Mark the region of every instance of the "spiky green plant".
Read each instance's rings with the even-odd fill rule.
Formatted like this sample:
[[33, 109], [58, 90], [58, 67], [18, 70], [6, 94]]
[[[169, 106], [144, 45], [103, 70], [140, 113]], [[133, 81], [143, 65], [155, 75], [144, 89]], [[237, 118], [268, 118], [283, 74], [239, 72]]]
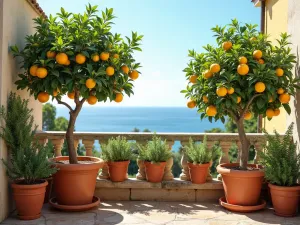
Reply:
[[7, 169], [7, 174], [10, 179], [27, 184], [33, 184], [38, 183], [40, 179], [46, 178], [55, 173], [57, 169], [53, 167], [51, 163], [48, 161], [47, 156], [49, 153], [49, 146], [43, 146], [39, 144], [35, 137], [36, 126], [34, 125], [32, 113], [32, 109], [28, 109], [28, 100], [24, 100], [15, 94], [11, 93], [8, 99], [7, 110], [3, 105], [1, 108], [0, 118], [2, 121], [0, 128], [0, 135], [5, 141], [7, 145], [9, 154], [9, 161], [2, 160]]
[[213, 148], [209, 149], [207, 145], [207, 138], [205, 135], [202, 143], [195, 143], [192, 139], [191, 137], [189, 140], [189, 144], [185, 146], [184, 145], [184, 150], [188, 158], [188, 162], [190, 162], [196, 164], [202, 164], [209, 163], [213, 158], [216, 153], [216, 148]]
[[157, 135], [153, 135], [152, 140], [147, 142], [146, 146], [144, 146], [138, 145], [139, 151], [139, 159], [146, 161], [148, 161], [154, 163], [164, 162], [171, 158], [172, 156], [172, 154], [170, 150], [169, 151], [169, 146], [166, 142], [166, 140], [162, 141], [162, 139], [161, 138], [156, 136]]
[[261, 162], [264, 167], [265, 172], [265, 176], [268, 182], [276, 185], [283, 186], [292, 186], [296, 184], [300, 174], [300, 155], [297, 151], [297, 143], [294, 142], [292, 137], [293, 127], [293, 122], [288, 128], [283, 138], [279, 134], [275, 129], [275, 135], [271, 135], [265, 131], [267, 143], [265, 146], [265, 152], [260, 152]]
[[131, 144], [127, 141], [125, 137], [122, 137], [118, 136], [117, 138], [113, 138], [109, 139], [108, 144], [102, 146], [102, 158], [106, 161], [114, 162], [115, 161], [123, 161], [132, 160], [134, 157], [134, 155], [132, 151]]

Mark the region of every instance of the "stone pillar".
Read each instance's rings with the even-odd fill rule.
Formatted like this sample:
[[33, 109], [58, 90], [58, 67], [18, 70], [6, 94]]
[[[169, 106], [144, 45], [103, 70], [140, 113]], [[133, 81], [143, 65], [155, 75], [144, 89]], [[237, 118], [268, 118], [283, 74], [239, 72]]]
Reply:
[[61, 152], [62, 146], [63, 148], [64, 139], [53, 139], [50, 141], [52, 141], [54, 148], [54, 155], [55, 157], [60, 156], [62, 156]]
[[[109, 169], [107, 163], [105, 162], [102, 168], [101, 173], [100, 172], [99, 178], [104, 179], [109, 179]], [[104, 140], [100, 142], [100, 139], [99, 142], [102, 146], [102, 144], [106, 145], [108, 140]]]
[[240, 152], [242, 148], [242, 145], [240, 141], [237, 141], [236, 143], [238, 147], [238, 152], [237, 163], [240, 163], [240, 159], [241, 155], [240, 157]]
[[48, 141], [48, 139], [46, 138], [39, 138], [38, 140], [40, 145], [41, 144], [43, 146], [45, 146]]
[[[226, 163], [230, 163], [229, 155], [229, 151], [232, 144], [232, 142], [221, 141], [220, 144], [220, 145], [222, 152], [221, 156], [219, 160], [219, 164]], [[222, 180], [222, 177], [220, 173], [217, 177], [219, 179], [217, 180]]]
[[[174, 175], [172, 174], [173, 158], [172, 156], [170, 159], [166, 161], [166, 165], [163, 178], [164, 181], [168, 180], [172, 180], [174, 179]], [[174, 141], [167, 141], [167, 144], [169, 145], [169, 149], [171, 152], [172, 148], [172, 147], [174, 143]]]
[[[210, 162], [210, 165], [208, 169], [208, 174], [206, 180], [207, 181], [212, 181], [213, 178], [210, 171], [211, 169], [212, 163], [212, 159]], [[210, 150], [212, 150], [210, 149], [214, 146], [214, 142], [210, 141], [207, 141], [207, 145]]]
[[86, 151], [86, 156], [93, 156], [92, 152], [94, 144], [94, 140], [87, 140], [83, 139], [82, 142], [84, 144]]
[[262, 151], [263, 145], [263, 143], [258, 141], [257, 140], [254, 144], [255, 151], [254, 164], [258, 164], [260, 159], [259, 155], [259, 151]]
[[[136, 179], [141, 180], [146, 180], [145, 168], [144, 161], [144, 160], [137, 159], [138, 173], [136, 175]], [[144, 142], [140, 141], [141, 146], [142, 145], [144, 145], [148, 142]]]
[[77, 154], [77, 150], [79, 143], [79, 139], [74, 139], [74, 146], [76, 154]]
[[[188, 166], [187, 161], [187, 157], [185, 153], [184, 152], [183, 150], [182, 154], [181, 163], [182, 169], [182, 173], [180, 174], [180, 178], [181, 180], [190, 181], [191, 179], [190, 180], [190, 175]], [[182, 147], [183, 147], [188, 144], [188, 140], [187, 142], [185, 141], [181, 141], [181, 143]]]

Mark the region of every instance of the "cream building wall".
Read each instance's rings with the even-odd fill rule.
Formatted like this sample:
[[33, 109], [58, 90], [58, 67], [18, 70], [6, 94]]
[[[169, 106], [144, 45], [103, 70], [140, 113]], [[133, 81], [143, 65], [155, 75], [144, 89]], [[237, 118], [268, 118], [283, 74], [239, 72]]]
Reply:
[[[16, 91], [15, 83], [20, 66], [12, 56], [8, 48], [12, 45], [16, 45], [20, 48], [24, 48], [24, 40], [25, 36], [34, 32], [32, 18], [38, 17], [38, 14], [34, 8], [25, 0], [0, 0], [0, 74], [0, 105], [6, 105], [8, 96], [11, 91]], [[12, 208], [12, 202], [10, 193], [10, 189], [3, 164], [0, 161], [0, 223], [6, 217]], [[29, 96], [25, 90], [16, 92], [24, 98], [30, 99], [30, 103], [29, 106], [34, 109], [34, 114], [35, 122], [41, 129], [42, 125], [42, 105]], [[0, 159], [7, 159], [7, 150], [4, 141], [0, 139]]]

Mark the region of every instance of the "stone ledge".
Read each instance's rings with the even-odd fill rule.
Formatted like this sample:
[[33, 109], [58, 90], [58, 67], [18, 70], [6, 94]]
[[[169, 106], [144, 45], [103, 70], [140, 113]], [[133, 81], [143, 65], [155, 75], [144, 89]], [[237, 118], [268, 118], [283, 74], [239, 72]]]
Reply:
[[137, 188], [162, 188], [162, 184], [160, 183], [151, 183], [144, 180], [138, 180], [134, 178], [130, 178], [122, 182], [112, 182], [111, 180], [103, 179], [97, 179], [96, 186], [96, 188], [121, 188], [119, 189], [126, 188], [132, 189]]

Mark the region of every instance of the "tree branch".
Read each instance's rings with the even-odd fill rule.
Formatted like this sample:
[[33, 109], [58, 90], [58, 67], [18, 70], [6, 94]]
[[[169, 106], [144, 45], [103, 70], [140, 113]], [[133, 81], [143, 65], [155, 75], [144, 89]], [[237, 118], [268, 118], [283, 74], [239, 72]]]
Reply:
[[233, 110], [227, 109], [225, 110], [232, 116], [235, 121], [238, 121], [239, 119], [237, 115], [235, 114]]
[[252, 97], [248, 102], [244, 109], [243, 110], [241, 115], [239, 116], [242, 117], [243, 117], [246, 112], [247, 112], [249, 107], [255, 98], [262, 95], [263, 94], [256, 94], [253, 96]]
[[79, 99], [79, 91], [76, 87], [75, 92], [75, 98], [74, 99], [76, 106], [80, 104]]
[[72, 113], [73, 111], [73, 110], [71, 106], [65, 102], [61, 101], [60, 99], [56, 98], [56, 99], [59, 105], [60, 104], [65, 105]]

